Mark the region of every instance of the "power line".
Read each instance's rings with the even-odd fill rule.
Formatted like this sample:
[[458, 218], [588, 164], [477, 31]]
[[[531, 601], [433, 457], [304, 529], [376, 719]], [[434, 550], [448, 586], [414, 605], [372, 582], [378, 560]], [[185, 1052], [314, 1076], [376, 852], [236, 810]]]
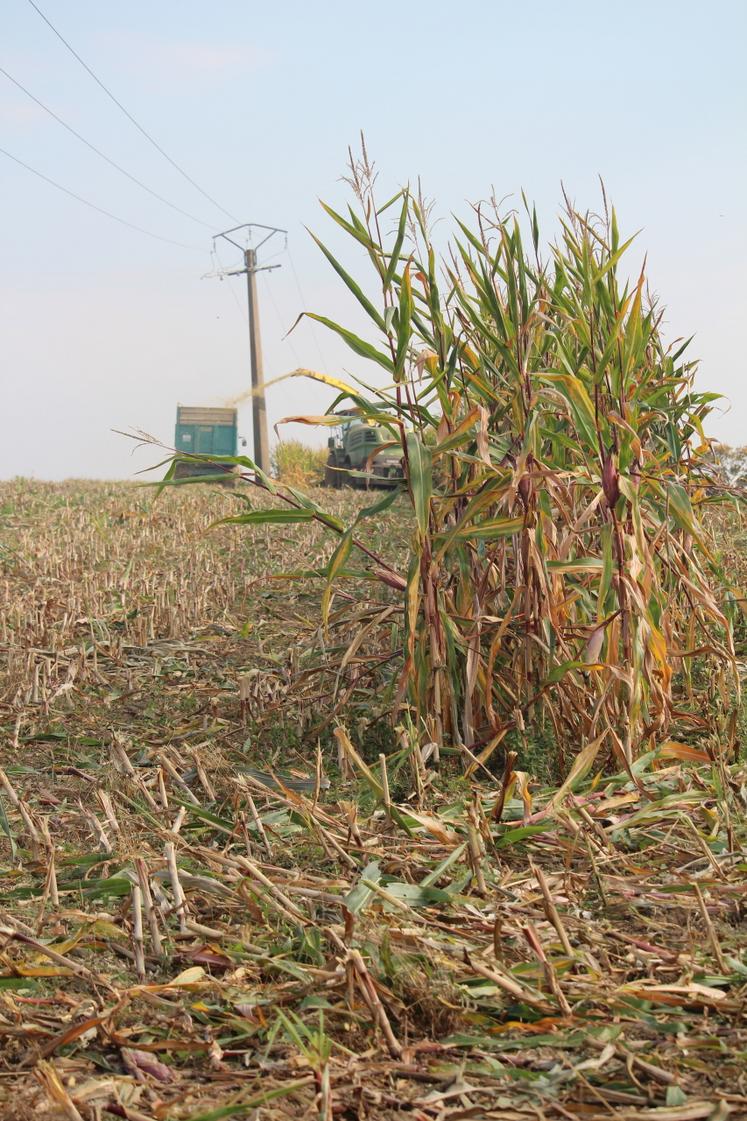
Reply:
[[140, 132], [173, 167], [201, 194], [224, 214], [237, 223], [238, 219], [224, 208], [197, 183], [160, 145], [134, 117], [107, 87], [51, 22], [38, 6], [34, 0], [28, 0], [29, 3], [73, 56], [121, 111]]
[[17, 164], [62, 192], [103, 215], [127, 227], [159, 241], [186, 249], [202, 252], [199, 247], [179, 242], [155, 233], [137, 225], [101, 207], [57, 182], [31, 166], [1, 147], [0, 153]]
[[[228, 286], [242, 321], [245, 320], [245, 313], [240, 303], [234, 288], [229, 281]], [[220, 273], [225, 275], [226, 269], [221, 258], [216, 244], [214, 243], [211, 253], [217, 261]], [[224, 278], [221, 274], [220, 279], [223, 280]]]
[[288, 344], [290, 350], [294, 357], [297, 367], [301, 367], [303, 363], [292, 339], [287, 334], [287, 329], [283, 322], [279, 307], [272, 288], [267, 277], [263, 277], [263, 285], [272, 305], [281, 333], [281, 339]]
[[180, 214], [205, 227], [212, 229], [212, 225], [187, 212], [152, 189], [104, 153], [58, 115], [8, 72], [0, 66], [0, 72], [29, 98], [87, 147], [107, 163], [152, 196]]
[[[273, 309], [279, 327], [281, 340], [287, 344], [294, 357], [297, 367], [301, 367], [303, 363], [295, 346], [292, 338], [288, 335], [272, 286], [264, 273], [260, 280]], [[215, 256], [221, 273], [227, 276], [228, 272], [218, 250], [217, 243], [214, 243], [212, 252]], [[231, 284], [229, 276], [229, 287], [240, 315], [244, 318], [244, 313], [235, 290]], [[285, 252], [285, 248], [276, 253], [264, 259], [264, 264], [268, 263], [278, 256]], [[221, 280], [225, 277], [221, 276]]]
[[[286, 240], [286, 249], [303, 310], [308, 310], [308, 305], [302, 290], [300, 279], [289, 247]], [[313, 319], [309, 319], [308, 321], [317, 351], [321, 359], [322, 367], [325, 372], [329, 373], [327, 363], [315, 327]]]

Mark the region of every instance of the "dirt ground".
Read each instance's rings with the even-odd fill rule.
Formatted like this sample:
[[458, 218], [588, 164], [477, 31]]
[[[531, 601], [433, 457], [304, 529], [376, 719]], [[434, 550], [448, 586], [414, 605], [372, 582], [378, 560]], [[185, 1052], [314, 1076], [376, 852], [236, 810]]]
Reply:
[[529, 778], [512, 786], [497, 816], [500, 777], [467, 783], [446, 760], [439, 774], [426, 767], [419, 795], [398, 795], [410, 756], [388, 758], [392, 795], [383, 796], [376, 746], [348, 712], [320, 729], [323, 714], [334, 707], [335, 683], [313, 674], [300, 702], [291, 692], [303, 630], [313, 624], [314, 588], [289, 590], [280, 572], [322, 564], [329, 548], [316, 530], [209, 532], [206, 526], [235, 500], [202, 492], [165, 494], [158, 505], [129, 485], [11, 483], [0, 488], [0, 1118], [205, 1121], [229, 1118], [457, 1119], [656, 1118], [667, 1121], [747, 1116], [746, 768], [714, 751], [674, 740], [627, 774], [583, 775], [558, 794]]

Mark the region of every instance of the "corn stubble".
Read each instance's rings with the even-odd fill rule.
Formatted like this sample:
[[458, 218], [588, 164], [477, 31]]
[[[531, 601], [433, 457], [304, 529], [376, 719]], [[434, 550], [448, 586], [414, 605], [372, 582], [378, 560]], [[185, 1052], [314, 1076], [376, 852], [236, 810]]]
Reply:
[[[1, 611], [6, 624], [0, 653], [0, 1117], [210, 1121], [234, 1117], [496, 1118], [655, 1117], [676, 1121], [744, 1114], [745, 1005], [747, 990], [744, 945], [745, 764], [714, 762], [703, 749], [671, 741], [611, 774], [585, 774], [582, 750], [561, 787], [542, 788], [514, 769], [516, 754], [507, 751], [503, 776], [444, 781], [436, 772], [437, 744], [418, 747], [417, 728], [402, 723], [395, 752], [378, 757], [355, 719], [368, 685], [340, 710], [350, 728], [336, 727], [337, 769], [307, 730], [296, 755], [284, 732], [298, 715], [297, 685], [319, 587], [312, 580], [289, 587], [275, 578], [286, 567], [323, 569], [330, 559], [328, 532], [314, 519], [281, 535], [269, 524], [205, 533], [215, 514], [230, 514], [239, 496], [195, 487], [166, 494], [152, 507], [135, 487], [104, 484], [43, 484], [21, 480], [0, 485]], [[318, 497], [344, 525], [372, 499], [341, 491]], [[311, 673], [317, 693], [310, 719], [320, 720], [329, 696]], [[330, 609], [329, 635], [337, 631], [338, 593]], [[401, 564], [390, 539], [389, 564]]]

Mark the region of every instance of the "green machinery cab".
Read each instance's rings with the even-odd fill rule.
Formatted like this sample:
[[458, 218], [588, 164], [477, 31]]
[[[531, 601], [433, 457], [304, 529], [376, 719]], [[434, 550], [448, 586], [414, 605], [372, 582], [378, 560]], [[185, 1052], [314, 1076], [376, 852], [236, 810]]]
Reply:
[[338, 415], [340, 424], [336, 434], [328, 439], [328, 457], [325, 472], [325, 485], [337, 488], [345, 486], [394, 488], [403, 480], [402, 459], [402, 449], [387, 428], [367, 419], [356, 409], [342, 410]]

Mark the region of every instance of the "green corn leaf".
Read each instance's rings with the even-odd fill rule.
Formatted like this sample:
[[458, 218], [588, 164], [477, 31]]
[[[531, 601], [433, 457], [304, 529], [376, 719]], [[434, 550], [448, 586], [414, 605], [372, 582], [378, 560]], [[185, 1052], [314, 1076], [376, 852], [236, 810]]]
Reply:
[[556, 387], [562, 395], [568, 402], [580, 436], [584, 439], [588, 451], [596, 452], [598, 443], [594, 407], [584, 384], [579, 377], [573, 374], [557, 372], [542, 372], [537, 375], [539, 379]]
[[548, 570], [559, 573], [567, 574], [587, 572], [598, 572], [602, 570], [604, 563], [602, 559], [594, 557], [578, 557], [571, 561], [555, 561], [551, 560], [545, 562]]
[[504, 848], [528, 839], [538, 834], [548, 831], [549, 826], [546, 824], [531, 824], [510, 829], [502, 833], [496, 845], [499, 849]]
[[570, 671], [577, 670], [588, 671], [588, 663], [576, 660], [571, 660], [560, 664], [554, 667], [543, 680], [544, 685], [554, 684], [562, 680]]
[[409, 261], [404, 271], [400, 291], [400, 296], [398, 313], [396, 358], [394, 372], [395, 381], [403, 380], [407, 355], [411, 336], [412, 300], [411, 273], [411, 265]]
[[421, 880], [421, 887], [429, 887], [434, 886], [445, 872], [455, 864], [459, 862], [467, 846], [466, 841], [457, 846], [454, 850], [429, 873]]
[[386, 331], [384, 320], [382, 316], [357, 283], [336, 259], [316, 235], [309, 231], [313, 239], [334, 269], [370, 317], [382, 331]]
[[334, 210], [328, 205], [322, 201], [321, 206], [328, 215], [351, 236], [361, 243], [369, 251], [375, 248], [365, 227], [358, 221], [348, 221]]
[[383, 512], [391, 507], [397, 500], [403, 491], [399, 488], [393, 488], [385, 493], [383, 497], [371, 505], [360, 510], [357, 515], [354, 524], [355, 527], [363, 520]]
[[348, 530], [344, 533], [327, 566], [327, 580], [322, 597], [321, 610], [323, 626], [327, 629], [334, 581], [343, 571], [351, 553], [353, 543], [352, 538], [352, 531]]
[[601, 530], [601, 538], [603, 554], [603, 566], [598, 590], [597, 607], [597, 623], [605, 617], [607, 599], [612, 585], [613, 569], [612, 526], [608, 524]]
[[308, 1086], [310, 1079], [310, 1075], [308, 1078], [287, 1082], [249, 1097], [242, 1102], [237, 1102], [206, 1111], [190, 1114], [184, 1121], [228, 1121], [228, 1119], [242, 1117], [251, 1112], [256, 1113], [260, 1107], [271, 1101], [291, 1095]]
[[15, 859], [17, 848], [14, 835], [8, 818], [5, 809], [2, 798], [0, 798], [0, 828], [7, 837], [9, 841], [11, 849], [11, 858]]
[[[404, 902], [409, 906], [415, 908], [433, 906], [440, 903], [445, 904], [452, 902], [452, 895], [448, 891], [431, 886], [423, 886], [419, 884], [412, 884], [404, 882], [390, 881], [382, 885], [391, 896]], [[385, 902], [384, 910], [393, 909], [391, 903], [388, 907]]]
[[525, 525], [523, 516], [511, 518], [502, 518], [488, 519], [472, 527], [464, 527], [456, 533], [455, 538], [487, 540], [511, 536], [523, 530]]
[[358, 914], [366, 905], [375, 893], [361, 881], [378, 884], [381, 878], [381, 871], [378, 861], [372, 861], [362, 870], [360, 880], [343, 899], [343, 903], [352, 914]]
[[408, 194], [407, 189], [400, 189], [387, 201], [377, 207], [376, 212], [379, 217], [389, 209], [399, 199]]
[[438, 535], [439, 546], [436, 559], [442, 558], [454, 541], [471, 540], [489, 540], [512, 536], [522, 531], [525, 525], [523, 516], [511, 518], [498, 518], [490, 519], [474, 524], [470, 521], [462, 522], [446, 535]]
[[228, 524], [245, 525], [272, 524], [291, 524], [311, 521], [315, 516], [314, 511], [307, 509], [280, 509], [253, 510], [244, 514], [230, 516], [217, 520], [214, 525]]
[[340, 325], [325, 317], [314, 313], [306, 313], [308, 317], [322, 324], [340, 336], [355, 353], [380, 365], [390, 373], [394, 373], [394, 364], [389, 356], [378, 350], [374, 346]]
[[425, 537], [428, 531], [429, 523], [430, 505], [432, 493], [432, 459], [430, 449], [425, 446], [416, 434], [412, 434], [408, 439], [408, 453], [409, 479], [417, 523], [420, 534]]
[[407, 192], [404, 192], [402, 205], [395, 242], [391, 255], [384, 279], [384, 288], [388, 291], [394, 277], [399, 261], [406, 230], [408, 212], [409, 196]]
[[699, 539], [701, 535], [700, 528], [696, 520], [688, 493], [680, 484], [673, 482], [666, 484], [666, 492], [670, 511], [679, 525], [689, 533]]

